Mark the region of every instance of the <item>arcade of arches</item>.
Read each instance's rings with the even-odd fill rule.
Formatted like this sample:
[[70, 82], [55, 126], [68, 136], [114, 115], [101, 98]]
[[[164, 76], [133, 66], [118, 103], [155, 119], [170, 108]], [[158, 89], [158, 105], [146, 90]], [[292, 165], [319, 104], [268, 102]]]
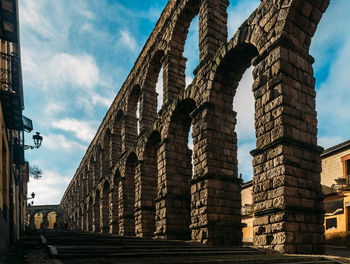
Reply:
[[51, 229], [64, 228], [64, 226], [62, 214], [62, 210], [61, 210], [59, 205], [41, 205], [37, 206], [31, 206], [27, 207], [27, 218], [26, 225], [30, 230], [41, 229]]
[[[315, 107], [315, 80], [313, 76], [313, 59], [309, 54], [309, 48], [318, 24], [329, 4], [329, 0], [263, 0], [260, 5], [242, 25], [231, 39], [227, 40], [227, 14], [228, 0], [170, 0], [162, 14], [130, 73], [108, 111], [66, 191], [60, 205], [70, 229], [118, 234], [122, 236], [155, 237], [167, 239], [191, 239], [208, 245], [239, 245], [242, 239], [241, 222], [240, 181], [237, 170], [237, 140], [235, 130], [236, 114], [232, 109], [235, 92], [243, 74], [248, 67], [253, 66], [255, 110], [256, 149], [252, 151], [254, 174], [253, 184], [254, 208], [254, 245], [287, 253], [320, 253], [324, 251], [323, 216], [322, 196], [320, 181], [320, 154], [322, 150], [317, 144], [317, 123]], [[186, 59], [183, 54], [188, 28], [195, 15], [199, 15], [199, 62], [192, 84], [185, 88], [185, 77]], [[161, 67], [163, 76], [163, 103], [158, 114], [156, 84]], [[192, 124], [193, 152], [188, 147], [188, 135]]]

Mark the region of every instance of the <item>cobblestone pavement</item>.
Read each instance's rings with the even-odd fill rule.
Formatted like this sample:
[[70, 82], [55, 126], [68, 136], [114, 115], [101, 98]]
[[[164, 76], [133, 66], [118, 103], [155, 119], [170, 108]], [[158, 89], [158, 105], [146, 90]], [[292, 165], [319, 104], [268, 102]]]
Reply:
[[340, 260], [346, 263], [350, 263], [350, 249], [349, 247], [335, 246], [326, 246], [326, 254], [329, 256], [333, 256], [340, 257], [336, 260]]
[[26, 250], [20, 247], [13, 247], [3, 256], [1, 256], [0, 260], [0, 264], [62, 264], [64, 263], [58, 260], [54, 260], [50, 259], [45, 249], [41, 248], [38, 248]]
[[62, 262], [58, 260], [54, 260], [50, 259], [48, 255], [44, 249], [37, 249], [33, 250], [24, 255], [24, 263], [27, 264], [61, 264]]

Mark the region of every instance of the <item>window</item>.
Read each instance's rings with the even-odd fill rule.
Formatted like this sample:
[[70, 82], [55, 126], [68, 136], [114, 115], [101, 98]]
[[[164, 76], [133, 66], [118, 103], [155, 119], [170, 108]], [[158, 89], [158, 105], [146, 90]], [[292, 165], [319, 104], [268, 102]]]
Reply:
[[326, 219], [326, 230], [335, 229], [337, 229], [337, 218], [328, 218], [330, 219]]
[[341, 159], [343, 166], [343, 176], [346, 180], [346, 186], [349, 187], [350, 185], [350, 155], [348, 155], [341, 158]]

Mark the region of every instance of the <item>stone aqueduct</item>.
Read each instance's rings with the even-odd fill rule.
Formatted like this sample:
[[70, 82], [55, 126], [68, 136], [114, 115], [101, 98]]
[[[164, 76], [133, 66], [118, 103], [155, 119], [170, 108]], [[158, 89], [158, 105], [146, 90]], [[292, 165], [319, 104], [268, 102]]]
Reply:
[[28, 206], [26, 212], [28, 216], [29, 214], [29, 219], [28, 223], [29, 229], [34, 230], [36, 229], [35, 224], [35, 220], [34, 218], [36, 213], [42, 213], [43, 217], [42, 223], [42, 227], [45, 229], [47, 228], [49, 223], [48, 220], [48, 214], [52, 212], [56, 213], [56, 219], [57, 227], [59, 228], [63, 228], [63, 215], [62, 210], [59, 205], [40, 205], [36, 206]]
[[[232, 39], [227, 42], [227, 14], [228, 0], [170, 0], [164, 10], [133, 68], [108, 111], [64, 195], [60, 204], [71, 229], [118, 234], [122, 236], [155, 237], [167, 239], [189, 239], [212, 245], [237, 245], [241, 243], [240, 180], [237, 175], [237, 140], [235, 131], [236, 113], [232, 110], [233, 98], [242, 75], [249, 66], [253, 65], [255, 109], [256, 149], [252, 151], [254, 174], [254, 245], [288, 253], [315, 253], [324, 251], [322, 195], [320, 181], [320, 153], [322, 149], [317, 144], [317, 123], [315, 107], [315, 82], [312, 65], [314, 61], [309, 54], [309, 48], [318, 23], [329, 4], [329, 0], [264, 0], [238, 30]], [[183, 56], [184, 46], [190, 22], [199, 14], [199, 64], [195, 71], [195, 77], [191, 85], [185, 88], [185, 74], [186, 60]], [[156, 84], [161, 67], [163, 67], [163, 106], [157, 114], [157, 101]], [[188, 134], [192, 124], [193, 154], [188, 148]], [[138, 120], [136, 112], [138, 102], [140, 103]], [[191, 155], [193, 155], [193, 173]]]

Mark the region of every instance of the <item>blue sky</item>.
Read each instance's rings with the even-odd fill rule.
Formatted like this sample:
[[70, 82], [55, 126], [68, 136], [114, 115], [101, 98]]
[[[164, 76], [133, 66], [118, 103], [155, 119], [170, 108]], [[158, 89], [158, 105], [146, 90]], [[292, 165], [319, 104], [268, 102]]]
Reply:
[[[29, 184], [29, 193], [36, 192], [35, 204], [43, 204], [58, 203], [66, 187], [70, 181], [99, 125], [111, 103], [128, 74], [166, 4], [166, 0], [149, 1], [109, 0], [19, 0], [23, 78], [25, 106], [24, 114], [33, 120], [34, 131], [40, 131], [44, 138], [41, 149], [26, 151], [26, 159], [33, 164], [37, 164], [45, 172], [41, 180], [31, 180]], [[332, 2], [319, 27], [313, 41], [310, 53], [316, 60], [314, 67], [317, 84], [317, 107], [319, 123], [319, 144], [327, 148], [348, 139], [350, 122], [346, 90], [350, 80], [348, 61], [350, 61], [350, 21], [346, 12], [350, 9], [350, 0], [337, 0]], [[251, 158], [249, 151], [255, 148], [254, 115], [254, 102], [251, 90], [252, 78], [250, 69], [248, 69], [239, 86], [234, 102], [234, 108], [238, 113], [239, 169], [246, 181], [252, 178]], [[259, 4], [260, 0], [232, 0], [228, 12], [229, 39], [238, 27]], [[184, 54], [188, 59], [186, 73], [187, 82], [192, 81], [192, 73], [198, 63], [198, 19], [195, 18], [190, 27]], [[31, 134], [26, 134], [26, 144], [32, 144]], [[157, 85], [157, 91], [161, 93], [161, 79]]]

